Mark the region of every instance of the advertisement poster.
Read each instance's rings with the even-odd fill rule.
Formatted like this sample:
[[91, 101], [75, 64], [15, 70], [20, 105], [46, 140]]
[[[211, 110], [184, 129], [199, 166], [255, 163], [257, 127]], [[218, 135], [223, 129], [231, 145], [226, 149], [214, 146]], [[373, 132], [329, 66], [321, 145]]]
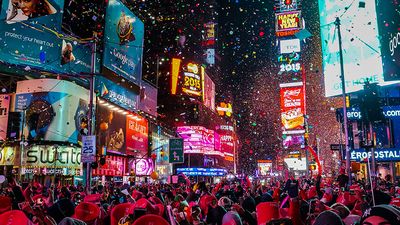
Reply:
[[305, 123], [304, 114], [304, 100], [305, 96], [304, 95], [304, 91], [302, 83], [300, 81], [299, 85], [294, 86], [288, 85], [281, 85], [280, 93], [281, 109], [281, 119], [284, 130], [304, 129], [304, 121]]
[[132, 111], [137, 109], [138, 107], [138, 95], [116, 83], [112, 82], [114, 81], [109, 80], [102, 76], [96, 76], [95, 81], [95, 90], [99, 95], [101, 97], [125, 109]]
[[[0, 44], [3, 48], [0, 52], [0, 59], [12, 64], [32, 66], [48, 70], [52, 70], [59, 67], [60, 62], [54, 59], [59, 59], [61, 48], [60, 41], [55, 33], [61, 30], [62, 11], [64, 0], [49, 0], [45, 1], [41, 4], [25, 3], [19, 3], [22, 1], [8, 0], [3, 0], [1, 5], [0, 22]], [[47, 29], [54, 30], [54, 32], [49, 32]]]
[[270, 175], [271, 170], [272, 166], [272, 161], [270, 160], [259, 160], [257, 161], [259, 174], [261, 176], [265, 176]]
[[121, 156], [117, 156], [113, 155], [114, 156], [106, 156], [106, 162], [103, 166], [99, 166], [97, 169], [93, 169], [93, 176], [124, 176], [125, 172], [126, 162], [126, 158], [125, 158]]
[[48, 145], [29, 145], [23, 152], [22, 159], [22, 163], [25, 167], [44, 168], [62, 168], [77, 169], [81, 169], [81, 149], [77, 147], [61, 146], [56, 147]]
[[154, 168], [154, 164], [152, 159], [146, 158], [144, 159], [129, 159], [128, 165], [130, 172], [134, 172], [136, 175], [137, 176], [148, 176], [153, 172]]
[[20, 165], [20, 154], [17, 154], [16, 149], [17, 148], [6, 146], [2, 148], [0, 148], [0, 166], [5, 166], [12, 165], [17, 166], [15, 165]]
[[148, 154], [148, 123], [147, 119], [136, 114], [130, 114], [126, 116], [126, 146], [127, 150], [126, 154], [130, 155], [134, 155], [139, 154], [140, 156], [144, 156]]
[[201, 97], [203, 92], [202, 85], [202, 77], [204, 74], [204, 68], [203, 68], [197, 64], [192, 63], [188, 63], [183, 69], [183, 73], [181, 75], [181, 81], [180, 81], [182, 89], [182, 93], [184, 93], [190, 96], [197, 97]]
[[141, 85], [141, 89], [139, 105], [139, 109], [146, 113], [150, 115], [157, 116], [157, 96], [158, 92], [157, 88], [154, 87], [148, 83], [144, 81], [142, 81]]
[[286, 149], [292, 146], [304, 146], [305, 142], [305, 139], [303, 135], [295, 135], [291, 136], [286, 136], [283, 140], [283, 147]]
[[221, 146], [221, 151], [224, 155], [233, 156], [234, 152], [234, 148], [235, 134], [232, 126], [217, 126], [216, 128], [216, 132], [219, 135], [220, 139], [219, 141]]
[[81, 139], [80, 131], [87, 127], [87, 120], [89, 92], [84, 88], [68, 81], [53, 79], [37, 79], [20, 81], [17, 84], [15, 110], [21, 112], [25, 111], [26, 117], [26, 122], [24, 125], [24, 135], [27, 140], [62, 141], [63, 142], [77, 143]]
[[105, 46], [103, 64], [106, 68], [123, 77], [129, 81], [140, 85], [141, 80], [142, 64], [143, 42], [144, 38], [144, 23], [137, 17], [119, 0], [110, 0], [106, 11], [105, 34]]
[[365, 6], [361, 7], [352, 0], [335, 1], [333, 0], [319, 0], [321, 37], [325, 90], [325, 96], [329, 97], [340, 95], [342, 92], [341, 85], [338, 35], [335, 23], [336, 18], [340, 17], [343, 52], [346, 92], [351, 93], [357, 91], [362, 90], [367, 78], [370, 83], [381, 83], [384, 81], [382, 64], [381, 51], [376, 14], [376, 6], [374, 0], [365, 0]]
[[10, 95], [5, 94], [1, 94], [3, 95], [0, 95], [0, 141], [2, 141], [6, 140], [7, 136], [8, 120], [9, 111], [10, 103]]
[[389, 81], [400, 80], [400, 14], [399, 16], [400, 8], [400, 2], [397, 0], [377, 0], [377, 11], [378, 23], [381, 45], [382, 56], [384, 76], [385, 81]]
[[184, 140], [184, 153], [199, 153], [211, 155], [218, 155], [223, 156], [223, 153], [215, 149], [215, 143], [214, 130], [210, 130], [205, 128], [201, 126], [183, 126], [177, 128], [177, 131]]
[[204, 105], [210, 109], [210, 110], [215, 111], [215, 84], [209, 76], [205, 73], [204, 76], [204, 86], [203, 101]]
[[107, 152], [118, 154], [126, 154], [126, 143], [125, 139], [126, 133], [126, 115], [121, 112], [119, 112], [115, 106], [106, 105], [102, 104], [97, 104], [96, 123], [96, 128], [100, 146], [97, 149], [101, 149], [105, 147]]

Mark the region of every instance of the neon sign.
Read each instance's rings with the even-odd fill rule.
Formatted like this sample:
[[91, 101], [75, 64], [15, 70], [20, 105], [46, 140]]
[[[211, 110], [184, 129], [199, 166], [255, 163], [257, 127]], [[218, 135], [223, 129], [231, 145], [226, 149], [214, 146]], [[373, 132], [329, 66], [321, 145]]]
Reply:
[[291, 12], [277, 13], [276, 16], [276, 30], [277, 32], [293, 30], [299, 30], [302, 28], [301, 17], [301, 11], [289, 11]]

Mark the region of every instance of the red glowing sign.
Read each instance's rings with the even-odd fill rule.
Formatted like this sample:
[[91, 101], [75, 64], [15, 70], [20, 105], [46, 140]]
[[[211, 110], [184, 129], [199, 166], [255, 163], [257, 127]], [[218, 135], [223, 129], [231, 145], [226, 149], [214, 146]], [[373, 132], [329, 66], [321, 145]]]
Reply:
[[127, 114], [126, 129], [126, 140], [127, 154], [136, 154], [137, 151], [140, 155], [146, 155], [148, 150], [148, 121], [144, 118], [136, 114], [129, 114], [128, 116]]
[[301, 11], [288, 11], [290, 12], [277, 13], [276, 16], [276, 35], [279, 37], [289, 36], [293, 35], [297, 32], [302, 28], [301, 13]]
[[280, 93], [281, 109], [281, 117], [282, 123], [284, 130], [304, 129], [304, 121], [305, 123], [304, 115], [305, 107], [304, 103], [305, 97], [303, 86], [301, 82], [299, 83], [294, 83], [293, 86], [287, 84], [281, 87]]

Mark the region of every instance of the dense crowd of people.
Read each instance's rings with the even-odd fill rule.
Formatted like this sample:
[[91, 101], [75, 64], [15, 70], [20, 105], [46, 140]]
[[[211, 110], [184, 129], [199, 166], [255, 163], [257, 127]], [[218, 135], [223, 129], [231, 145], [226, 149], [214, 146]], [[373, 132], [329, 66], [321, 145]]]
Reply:
[[192, 182], [186, 176], [181, 175], [183, 182], [176, 184], [147, 183], [125, 184], [119, 184], [109, 182], [93, 186], [90, 194], [84, 193], [84, 186], [63, 185], [59, 184], [46, 187], [37, 182], [32, 181], [27, 184], [20, 184], [11, 177], [1, 185], [0, 202], [0, 225], [105, 225], [161, 225], [165, 224], [180, 225], [276, 225], [351, 225], [355, 224], [366, 225], [396, 225], [400, 224], [400, 191], [399, 181], [393, 183], [390, 175], [384, 178], [378, 177], [370, 184], [363, 181], [353, 181], [352, 185], [348, 186], [348, 177], [343, 172], [335, 179], [323, 178], [319, 175], [313, 178], [300, 177], [296, 178], [292, 176], [288, 180], [269, 179], [269, 182], [251, 181], [247, 178], [240, 180], [223, 180], [216, 184], [212, 184], [204, 182]]

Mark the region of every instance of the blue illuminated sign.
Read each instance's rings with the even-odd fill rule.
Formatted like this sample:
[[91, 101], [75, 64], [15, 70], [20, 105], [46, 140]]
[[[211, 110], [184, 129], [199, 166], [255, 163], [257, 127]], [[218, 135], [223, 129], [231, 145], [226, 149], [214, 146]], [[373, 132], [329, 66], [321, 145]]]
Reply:
[[129, 81], [140, 85], [142, 66], [143, 42], [144, 38], [144, 23], [137, 17], [119, 0], [110, 0], [106, 12], [105, 42], [104, 59], [104, 66], [110, 70], [123, 77]]
[[189, 176], [225, 176], [227, 173], [228, 172], [224, 169], [214, 168], [177, 168], [177, 173], [182, 173]]
[[119, 85], [101, 76], [96, 76], [95, 81], [95, 91], [98, 92], [99, 96], [117, 105], [121, 106], [121, 107], [132, 111], [137, 109], [138, 107], [138, 95]]
[[[378, 161], [400, 161], [400, 149], [394, 148], [389, 148], [387, 149], [375, 149], [375, 160]], [[371, 152], [366, 152], [365, 149], [354, 149], [350, 150], [350, 158], [352, 161], [356, 161], [358, 162], [366, 160], [367, 156], [371, 159]], [[343, 154], [345, 156], [344, 151]]]
[[[45, 1], [41, 4], [27, 3], [20, 4], [15, 4], [13, 0], [3, 0], [1, 5], [0, 22], [0, 42], [1, 48], [0, 55], [0, 59], [10, 63], [19, 65], [21, 64], [33, 67], [45, 68], [47, 70], [52, 70], [60, 66], [60, 61], [61, 49], [60, 40], [55, 33], [59, 32], [61, 28], [62, 12], [64, 0], [53, 0]], [[48, 31], [53, 30], [53, 32]]]
[[[386, 118], [395, 119], [400, 119], [400, 106], [384, 106], [383, 108], [382, 106], [383, 113]], [[352, 121], [360, 120], [361, 118], [361, 112], [359, 108], [357, 107], [350, 107], [352, 108], [347, 108], [347, 114], [348, 120], [354, 120]], [[340, 112], [343, 113], [343, 109], [341, 107]]]

